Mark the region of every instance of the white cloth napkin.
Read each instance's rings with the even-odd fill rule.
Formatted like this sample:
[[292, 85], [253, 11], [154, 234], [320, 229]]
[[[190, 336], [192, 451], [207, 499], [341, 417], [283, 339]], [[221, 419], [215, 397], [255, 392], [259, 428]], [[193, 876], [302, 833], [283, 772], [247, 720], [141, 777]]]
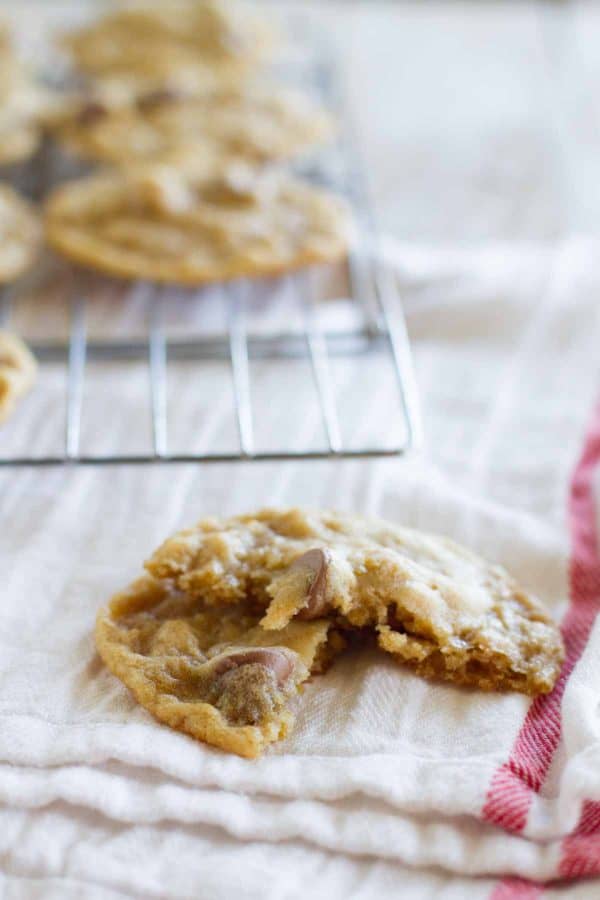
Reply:
[[[599, 356], [599, 241], [576, 238], [556, 245], [496, 245], [466, 250], [387, 246], [405, 301], [424, 410], [427, 451], [411, 460], [134, 468], [0, 471], [2, 602], [0, 606], [0, 865], [7, 897], [207, 897], [388, 896], [460, 898], [538, 896], [540, 882], [600, 873], [600, 632], [594, 624], [600, 571], [595, 544], [594, 468], [600, 449], [594, 410]], [[267, 504], [298, 504], [358, 511], [447, 534], [506, 566], [565, 620], [569, 675], [552, 698], [533, 704], [520, 695], [490, 695], [422, 681], [381, 654], [349, 654], [306, 689], [292, 736], [256, 762], [222, 754], [156, 723], [104, 669], [94, 651], [92, 629], [96, 608], [140, 571], [141, 562], [166, 534], [207, 514], [247, 510]], [[146, 423], [146, 375], [133, 367], [115, 378], [96, 365], [90, 370], [83, 441], [103, 449], [134, 445]], [[216, 363], [198, 380], [184, 366], [171, 383], [174, 441], [234, 442], [227, 371]], [[340, 403], [354, 441], [393, 419], [394, 393], [389, 371], [364, 363], [364, 370], [339, 370]], [[59, 443], [62, 426], [62, 374], [46, 366], [40, 387], [1, 436], [6, 448], [26, 444], [42, 453]], [[259, 431], [266, 440], [321, 441], [319, 418], [292, 364], [288, 382], [275, 396], [281, 403], [257, 402]], [[278, 374], [264, 364], [252, 368], [256, 394], [275, 388]], [[30, 335], [45, 329], [21, 310], [14, 319]], [[570, 890], [575, 897], [595, 897], [599, 886], [589, 880]], [[185, 298], [165, 314], [174, 321], [186, 316]], [[100, 329], [109, 299], [99, 303], [94, 327]], [[124, 331], [129, 327], [116, 306], [111, 316]]]

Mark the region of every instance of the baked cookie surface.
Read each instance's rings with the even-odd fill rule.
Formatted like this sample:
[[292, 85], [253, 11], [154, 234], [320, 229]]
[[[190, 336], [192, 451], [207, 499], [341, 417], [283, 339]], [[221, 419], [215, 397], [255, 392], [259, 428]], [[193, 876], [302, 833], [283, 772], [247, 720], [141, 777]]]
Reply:
[[511, 689], [534, 695], [552, 690], [563, 659], [563, 646], [557, 627], [538, 600], [520, 588], [503, 568], [492, 565], [450, 540], [381, 521], [334, 513], [266, 509], [255, 514], [222, 519], [207, 519], [167, 540], [147, 562], [146, 568], [155, 578], [170, 579], [189, 596], [203, 597], [204, 602], [222, 606], [248, 600], [264, 611], [261, 626], [276, 634], [292, 622], [327, 617], [341, 627], [374, 630], [379, 646], [423, 675], [486, 689]]
[[110, 104], [110, 90], [105, 90], [106, 102], [99, 96], [81, 104], [71, 117], [60, 125], [57, 134], [68, 148], [86, 159], [123, 165], [139, 162], [154, 162], [197, 170], [203, 161], [208, 175], [218, 174], [237, 161], [259, 164], [293, 158], [331, 137], [334, 126], [329, 116], [299, 92], [256, 85], [216, 89], [194, 92], [175, 86], [168, 86], [134, 94], [119, 100], [117, 87], [111, 92], [116, 101]]
[[8, 185], [0, 184], [0, 285], [9, 283], [22, 274], [32, 263], [38, 250], [41, 238], [41, 228], [36, 214], [30, 204]]
[[74, 261], [118, 276], [188, 284], [197, 284], [240, 277], [273, 275], [310, 264], [336, 260], [345, 255], [348, 236], [348, 219], [344, 205], [330, 194], [277, 172], [261, 173], [237, 167], [221, 178], [207, 180], [180, 173], [172, 167], [151, 166], [128, 172], [105, 173], [63, 185], [49, 198], [46, 208], [46, 234], [51, 246]]
[[37, 371], [37, 364], [31, 352], [24, 342], [15, 334], [0, 329], [0, 425], [11, 415], [17, 401], [33, 386]]
[[277, 632], [264, 630], [258, 623], [259, 614], [242, 604], [223, 609], [208, 607], [166, 583], [145, 575], [118, 596], [97, 616], [96, 643], [104, 663], [131, 691], [139, 703], [161, 721], [202, 741], [246, 757], [256, 757], [270, 743], [283, 737], [293, 723], [291, 704], [301, 685], [312, 674], [322, 672], [333, 654], [344, 646], [335, 637], [328, 621], [294, 622]]
[[13, 50], [9, 29], [0, 22], [0, 165], [8, 165], [29, 158], [37, 149], [41, 135], [36, 119], [41, 103], [41, 95], [27, 71], [17, 58]]
[[62, 35], [61, 44], [79, 69], [94, 75], [127, 74], [146, 76], [166, 75], [182, 70], [195, 71], [209, 68], [224, 77], [242, 77], [250, 69], [268, 59], [277, 40], [276, 32], [264, 18], [245, 4], [220, 0], [180, 0], [170, 4], [131, 3], [85, 27]]

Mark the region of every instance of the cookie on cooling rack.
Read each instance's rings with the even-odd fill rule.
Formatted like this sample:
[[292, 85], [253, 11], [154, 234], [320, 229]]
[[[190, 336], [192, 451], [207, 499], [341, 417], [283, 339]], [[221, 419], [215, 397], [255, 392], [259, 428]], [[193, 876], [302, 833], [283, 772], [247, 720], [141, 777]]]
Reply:
[[279, 172], [261, 172], [237, 166], [221, 177], [208, 180], [181, 173], [171, 167], [152, 166], [125, 172], [111, 172], [68, 183], [51, 195], [46, 205], [46, 230], [48, 241], [57, 251], [76, 262], [118, 276], [184, 284], [198, 284], [242, 277], [258, 277], [282, 273], [309, 264], [336, 260], [345, 255], [348, 235], [348, 217], [344, 205], [335, 196]]
[[7, 185], [0, 184], [0, 286], [11, 282], [23, 273], [33, 262], [39, 247], [41, 236], [41, 228], [36, 214], [31, 206], [15, 191]]
[[125, 165], [140, 161], [166, 164], [197, 170], [203, 165], [208, 175], [218, 173], [237, 161], [259, 164], [293, 158], [329, 139], [334, 131], [332, 118], [300, 92], [256, 84], [199, 91], [187, 90], [175, 83], [125, 97], [114, 86], [112, 95], [107, 91], [81, 104], [57, 129], [58, 136], [70, 150], [89, 160]]
[[533, 695], [552, 690], [564, 656], [559, 630], [541, 604], [517, 585], [503, 568], [490, 564], [450, 540], [384, 522], [330, 512], [267, 509], [256, 513], [224, 519], [209, 518], [167, 540], [145, 564], [152, 576], [175, 584], [186, 596], [222, 607], [248, 600], [264, 611], [260, 626], [276, 635], [291, 623], [328, 619], [340, 627], [373, 631], [380, 647], [424, 676], [489, 690], [510, 689]]
[[79, 30], [72, 30], [62, 36], [61, 43], [78, 69], [96, 76], [121, 74], [153, 78], [182, 71], [203, 73], [212, 72], [226, 79], [243, 77], [252, 68], [270, 58], [273, 47], [277, 42], [276, 32], [265, 18], [244, 4], [222, 0], [178, 0], [170, 4], [132, 3]]
[[100, 655], [109, 669], [130, 689], [137, 701], [159, 720], [200, 740], [246, 757], [256, 757], [272, 742], [282, 738], [293, 723], [292, 703], [302, 684], [312, 674], [321, 673], [344, 644], [329, 621], [294, 622], [277, 632], [263, 630], [258, 623], [259, 615], [243, 603], [224, 610], [205, 606], [169, 585], [145, 575], [117, 597], [97, 617], [96, 642]]
[[14, 52], [9, 29], [5, 24], [0, 23], [0, 165], [4, 166], [27, 159], [34, 153], [38, 146], [40, 138], [40, 131], [36, 116], [39, 111], [41, 100], [41, 95], [30, 74], [22, 65]]
[[4, 330], [0, 330], [0, 424], [4, 422], [11, 414], [18, 400], [29, 391], [35, 380], [37, 369], [35, 358], [22, 340], [14, 334]]

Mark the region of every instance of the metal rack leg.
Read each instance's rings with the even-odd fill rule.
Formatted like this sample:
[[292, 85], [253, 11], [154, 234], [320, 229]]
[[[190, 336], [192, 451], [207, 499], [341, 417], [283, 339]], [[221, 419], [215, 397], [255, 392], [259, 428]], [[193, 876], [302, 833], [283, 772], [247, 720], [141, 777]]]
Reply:
[[248, 354], [248, 348], [242, 292], [244, 287], [237, 283], [229, 286], [227, 290], [229, 301], [229, 318], [230, 356], [232, 371], [235, 406], [241, 452], [244, 457], [251, 457], [254, 453], [254, 443], [252, 409]]
[[72, 461], [79, 458], [84, 379], [87, 350], [85, 300], [83, 296], [77, 295], [71, 302], [71, 320], [68, 365], [65, 451], [67, 460]]
[[155, 458], [164, 458], [167, 454], [167, 354], [166, 341], [162, 321], [162, 296], [157, 290], [152, 290], [150, 297], [148, 351], [151, 412], [153, 444]]
[[329, 449], [332, 454], [338, 454], [341, 450], [342, 444], [339, 421], [336, 406], [326, 341], [319, 327], [314, 295], [310, 288], [310, 276], [303, 281], [306, 289], [302, 291], [302, 302], [304, 309], [306, 338], [311, 364], [312, 371], [317, 393]]
[[394, 367], [408, 432], [408, 444], [411, 449], [419, 449], [423, 442], [423, 433], [418, 391], [414, 372], [411, 349], [404, 315], [401, 308], [394, 309], [391, 301], [395, 298], [399, 308], [400, 300], [393, 280], [393, 276], [388, 266], [382, 263], [378, 265], [376, 274], [377, 294], [390, 345]]
[[11, 316], [12, 304], [11, 289], [7, 286], [0, 288], [0, 327], [7, 328]]

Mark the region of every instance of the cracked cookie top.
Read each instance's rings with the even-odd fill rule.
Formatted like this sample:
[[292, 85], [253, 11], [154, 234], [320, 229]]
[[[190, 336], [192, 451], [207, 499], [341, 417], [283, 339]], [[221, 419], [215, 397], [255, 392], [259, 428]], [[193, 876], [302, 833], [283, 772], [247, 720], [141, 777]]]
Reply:
[[549, 691], [555, 683], [563, 656], [562, 642], [554, 622], [538, 600], [519, 586], [502, 567], [491, 564], [451, 540], [383, 522], [330, 512], [267, 509], [254, 514], [223, 519], [207, 519], [167, 540], [147, 562], [147, 568], [155, 577], [172, 580], [181, 590], [215, 604], [250, 602], [263, 610], [262, 627], [275, 632], [292, 622], [327, 616], [343, 627], [373, 629], [380, 646], [425, 675], [490, 689], [509, 688], [532, 694]]

